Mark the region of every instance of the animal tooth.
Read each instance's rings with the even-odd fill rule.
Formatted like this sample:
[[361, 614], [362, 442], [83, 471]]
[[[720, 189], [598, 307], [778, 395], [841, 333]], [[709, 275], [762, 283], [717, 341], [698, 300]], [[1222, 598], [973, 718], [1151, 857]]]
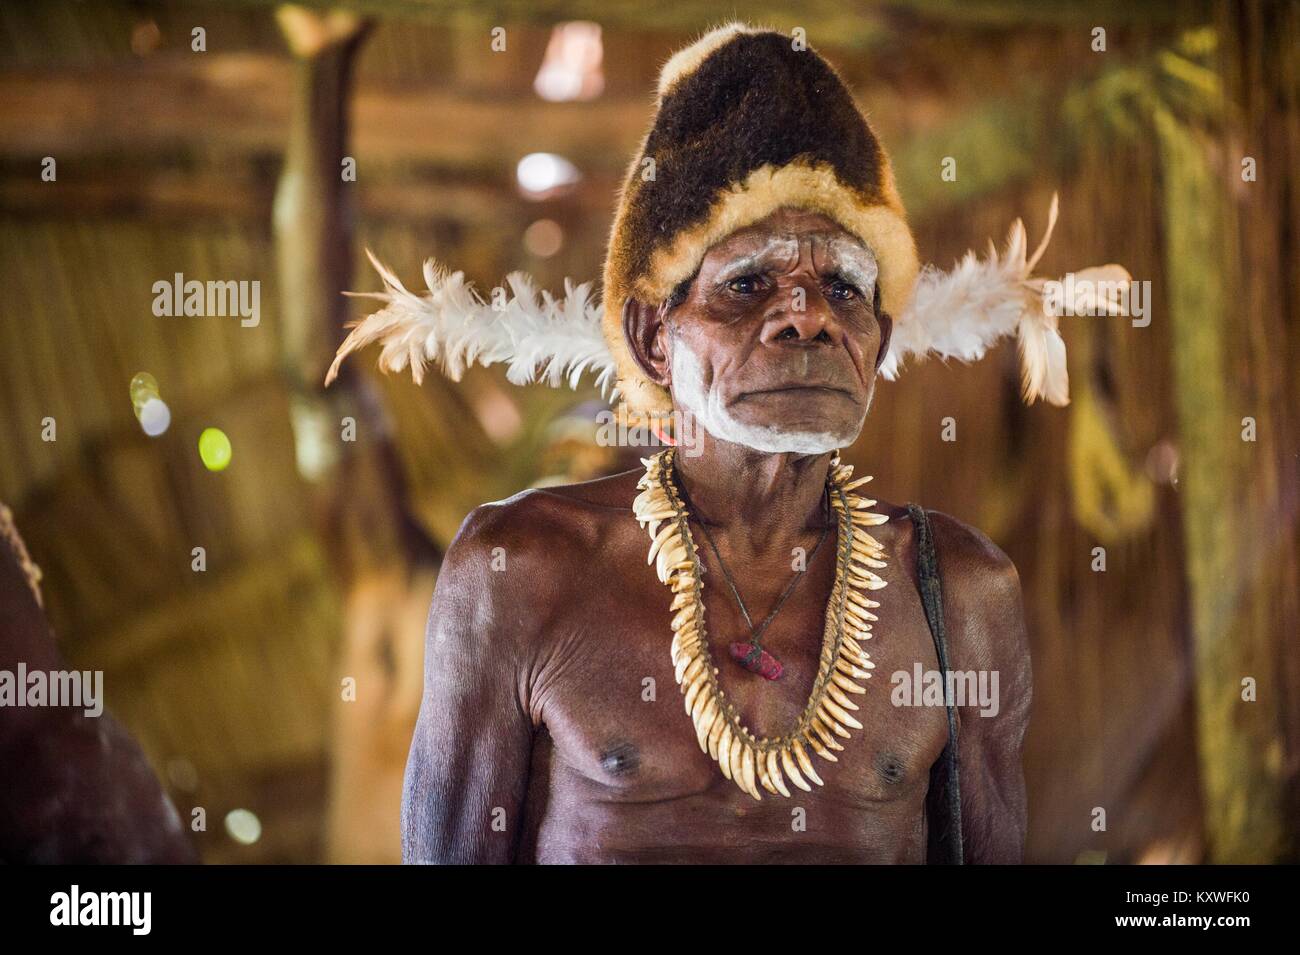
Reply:
[[709, 753], [714, 760], [718, 760], [721, 734], [728, 724], [728, 720], [724, 708], [719, 704], [719, 715], [710, 731], [708, 739]]
[[787, 748], [783, 748], [780, 753], [782, 767], [792, 783], [802, 790], [812, 792], [812, 787], [803, 778], [791, 757], [789, 750]]
[[860, 694], [866, 694], [865, 688], [860, 686], [847, 676], [837, 670], [830, 673], [830, 679], [834, 685], [849, 693]]
[[695, 724], [697, 740], [703, 753], [708, 753], [708, 735], [713, 724], [720, 716], [716, 700], [710, 699]]
[[705, 706], [712, 699], [706, 692], [700, 692], [695, 701], [694, 706], [689, 712], [692, 718], [693, 722], [697, 721], [699, 716], [703, 713]]
[[843, 751], [844, 747], [835, 739], [834, 735], [825, 721], [819, 714], [810, 721], [810, 725], [816, 734], [830, 750], [839, 751]]
[[767, 761], [763, 753], [758, 753], [756, 756], [756, 771], [759, 784], [766, 790], [773, 795], [780, 795], [780, 793], [773, 784], [771, 774], [768, 768]]
[[816, 753], [823, 758], [834, 763], [838, 761], [837, 757], [831, 752], [820, 738], [819, 733], [814, 730], [813, 734], [808, 736], [808, 741]]
[[680, 659], [684, 655], [694, 655], [699, 653], [700, 643], [697, 632], [693, 631], [684, 635], [680, 632], [674, 636], [670, 651], [670, 656], [675, 672]]
[[837, 686], [832, 682], [826, 685], [826, 690], [828, 694], [836, 703], [847, 711], [856, 711], [861, 708], [855, 703]]
[[853, 662], [842, 656], [836, 663], [836, 672], [854, 679], [869, 678], [871, 674], [864, 669], [856, 666]]
[[676, 532], [676, 526], [670, 524], [662, 529], [652, 542], [647, 559], [647, 565], [653, 564], [658, 553], [663, 546]]
[[728, 780], [732, 779], [730, 765], [730, 748], [732, 740], [732, 730], [729, 722], [722, 731], [717, 748], [717, 761], [724, 775]]
[[824, 699], [818, 712], [822, 721], [831, 732], [840, 737], [845, 739], [850, 738], [851, 734], [842, 726], [838, 723], [834, 717], [825, 706]]
[[706, 662], [702, 654], [689, 659], [691, 660], [683, 669], [683, 674], [681, 678], [678, 682], [691, 681], [704, 669]]
[[659, 559], [663, 559], [667, 564], [689, 563], [687, 549], [684, 543], [679, 539], [674, 539], [667, 542], [662, 548], [659, 555]]
[[798, 763], [804, 775], [811, 779], [813, 783], [822, 787], [824, 783], [817, 773], [801, 742], [797, 741], [791, 745], [794, 752]]
[[823, 698], [821, 705], [829, 712], [832, 717], [845, 726], [855, 729], [861, 729], [864, 727], [845, 710], [832, 700]]
[[762, 798], [756, 785], [756, 778], [755, 755], [751, 746], [745, 744], [741, 758], [741, 776], [743, 787], [760, 802]]
[[698, 674], [689, 686], [685, 687], [684, 692], [687, 713], [693, 712], [694, 707], [698, 702], [699, 698], [708, 698], [708, 694], [703, 691], [708, 682], [708, 675], [706, 670]]
[[734, 732], [729, 753], [729, 761], [732, 779], [740, 788], [744, 789], [741, 770], [741, 759], [744, 746], [744, 740], [741, 732]]
[[782, 796], [790, 798], [791, 794], [784, 781], [779, 764], [778, 751], [773, 749], [766, 754], [766, 763], [768, 775]]
[[855, 612], [860, 614], [866, 610], [865, 598], [851, 589], [847, 593], [848, 598], [855, 606], [855, 608], [861, 608], [861, 610], [855, 610]]
[[661, 583], [667, 583], [670, 576], [676, 572], [672, 566], [684, 558], [684, 551], [676, 549], [671, 545], [660, 550], [655, 559], [655, 567], [658, 578]]

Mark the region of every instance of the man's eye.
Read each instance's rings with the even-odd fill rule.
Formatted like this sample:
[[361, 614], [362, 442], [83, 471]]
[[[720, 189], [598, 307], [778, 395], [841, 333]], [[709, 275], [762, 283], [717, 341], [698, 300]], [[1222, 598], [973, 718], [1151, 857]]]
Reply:
[[829, 289], [831, 296], [839, 300], [846, 301], [850, 300], [861, 295], [860, 291], [853, 285], [841, 279], [837, 279], [832, 282]]
[[744, 275], [731, 280], [727, 284], [728, 289], [735, 292], [746, 295], [755, 293], [760, 290], [761, 285], [759, 276], [753, 275]]

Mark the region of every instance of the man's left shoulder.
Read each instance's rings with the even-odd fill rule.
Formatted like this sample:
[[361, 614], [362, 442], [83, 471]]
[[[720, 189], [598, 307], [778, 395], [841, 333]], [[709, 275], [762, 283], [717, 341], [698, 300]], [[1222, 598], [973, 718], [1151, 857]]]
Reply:
[[977, 588], [984, 598], [1013, 597], [1020, 598], [1020, 583], [1017, 569], [1008, 555], [980, 530], [954, 517], [939, 511], [927, 511], [946, 591], [951, 577], [953, 586]]
[[1008, 658], [1028, 657], [1021, 586], [1018, 571], [1009, 556], [981, 531], [952, 516], [936, 511], [927, 511], [939, 563], [946, 620], [955, 655], [967, 666], [990, 665]]

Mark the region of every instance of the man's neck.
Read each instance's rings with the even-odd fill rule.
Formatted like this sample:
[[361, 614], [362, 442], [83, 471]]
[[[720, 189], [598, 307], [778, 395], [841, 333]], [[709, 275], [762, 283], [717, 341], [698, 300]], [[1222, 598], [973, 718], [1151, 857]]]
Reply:
[[755, 548], [778, 547], [824, 525], [823, 498], [832, 453], [812, 455], [766, 453], [714, 438], [702, 429], [696, 429], [694, 446], [675, 455], [677, 476], [691, 505], [692, 516], [726, 532], [741, 529]]

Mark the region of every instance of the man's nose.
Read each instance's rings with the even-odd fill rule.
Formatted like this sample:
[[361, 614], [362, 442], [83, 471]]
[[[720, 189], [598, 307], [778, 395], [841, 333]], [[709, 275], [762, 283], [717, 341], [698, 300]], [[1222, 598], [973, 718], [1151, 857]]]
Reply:
[[814, 283], [810, 286], [802, 283], [791, 288], [788, 294], [778, 296], [775, 305], [766, 317], [760, 340], [765, 344], [778, 343], [805, 344], [831, 344], [838, 340], [841, 331], [833, 310]]

